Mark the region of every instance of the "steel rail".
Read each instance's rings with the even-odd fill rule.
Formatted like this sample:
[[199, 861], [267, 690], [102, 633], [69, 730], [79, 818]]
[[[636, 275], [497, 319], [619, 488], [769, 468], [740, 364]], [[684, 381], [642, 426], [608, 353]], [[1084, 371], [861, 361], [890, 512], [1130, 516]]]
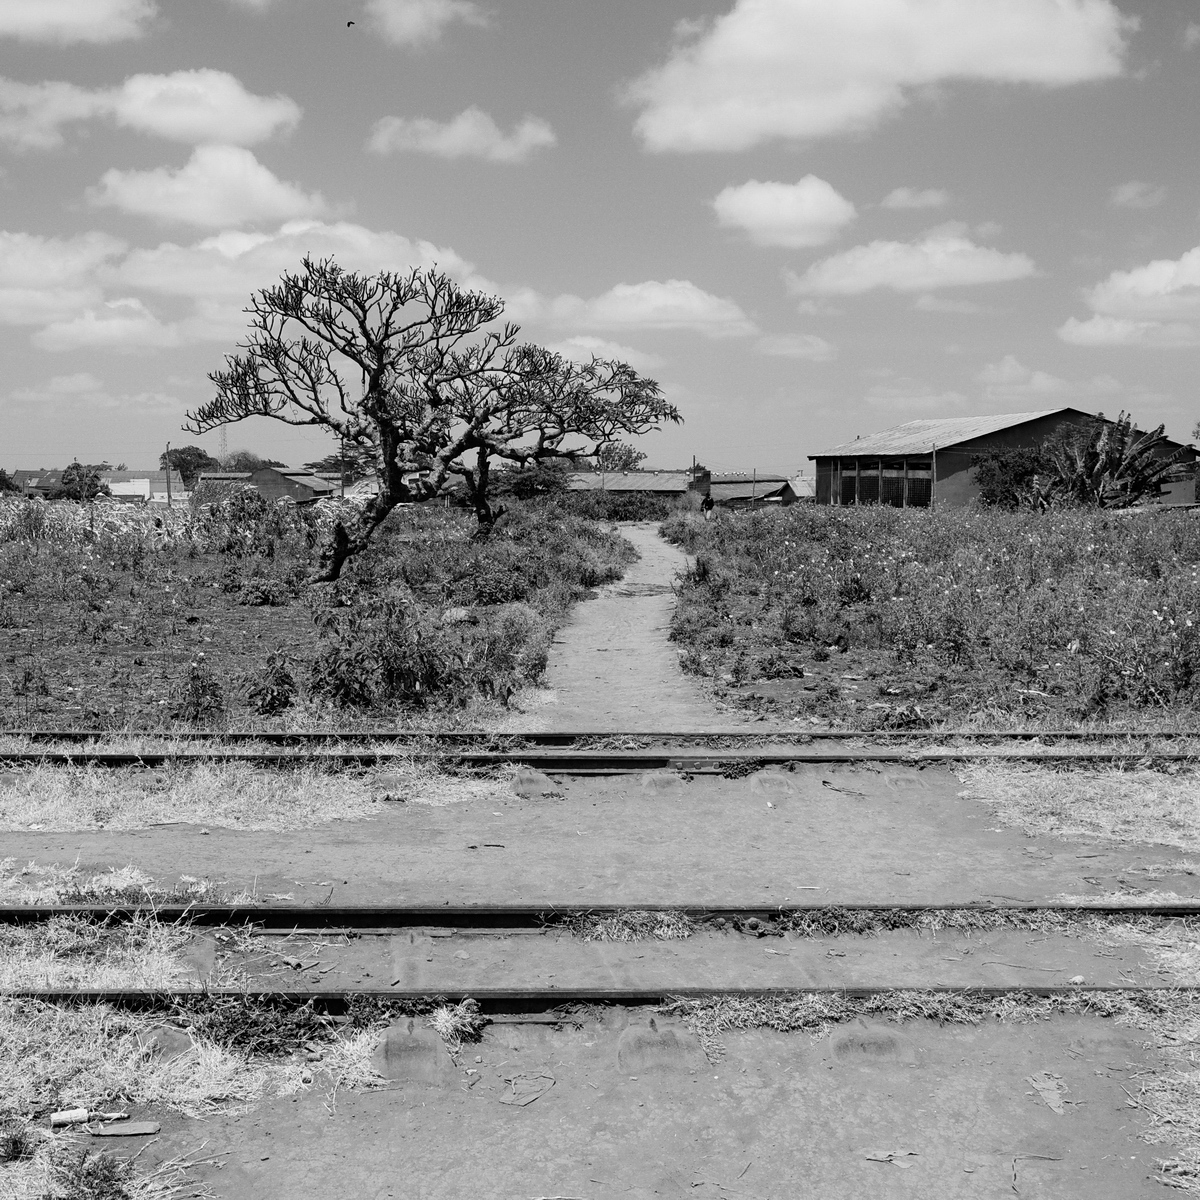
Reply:
[[[783, 999], [804, 995], [818, 995], [863, 998], [914, 992], [988, 999], [1021, 996], [1157, 996], [1200, 993], [1200, 985], [1031, 985], [1017, 985], [898, 987], [884, 985], [801, 987], [639, 989], [635, 987], [587, 988], [484, 988], [435, 992], [388, 988], [263, 990], [224, 988], [182, 990], [94, 989], [60, 990], [17, 990], [0, 993], [0, 999], [58, 1004], [103, 1003], [121, 1007], [163, 1009], [204, 998], [309, 1004], [318, 1011], [341, 1013], [358, 999], [387, 1000], [411, 1003], [476, 1000], [484, 1014], [543, 1013], [574, 1004], [604, 1004], [634, 1006], [660, 1005], [676, 998], [699, 999], [730, 997], [757, 999]], [[570, 1023], [570, 1014], [562, 1014], [562, 1023]]]
[[891, 903], [751, 905], [643, 904], [581, 906], [577, 904], [552, 905], [402, 906], [298, 905], [138, 904], [118, 902], [107, 904], [8, 905], [0, 908], [0, 924], [32, 924], [58, 917], [128, 920], [150, 916], [164, 923], [185, 923], [203, 926], [232, 926], [248, 924], [274, 930], [303, 928], [373, 930], [437, 927], [464, 930], [484, 928], [538, 928], [557, 924], [580, 915], [606, 917], [648, 912], [680, 914], [703, 923], [720, 918], [773, 922], [795, 915], [830, 913], [913, 914], [936, 913], [972, 913], [1012, 917], [1054, 913], [1072, 916], [1151, 916], [1176, 919], [1200, 916], [1200, 901], [1189, 903], [1127, 904], [1100, 901], [1096, 904], [955, 902], [933, 904]]
[[1150, 739], [1165, 740], [1200, 739], [1200, 731], [1156, 730], [1047, 730], [963, 731], [928, 729], [860, 731], [845, 730], [717, 731], [596, 731], [507, 733], [491, 731], [423, 731], [405, 730], [365, 731], [233, 731], [93, 730], [0, 729], [0, 737], [21, 738], [35, 743], [99, 741], [140, 737], [170, 741], [257, 743], [280, 745], [375, 742], [396, 744], [438, 742], [450, 745], [466, 745], [507, 743], [551, 747], [575, 746], [598, 741], [630, 740], [676, 744], [705, 743], [721, 740], [759, 744], [787, 742], [805, 743], [817, 741], [934, 740], [1004, 741], [1008, 740], [1099, 741]]
[[759, 768], [797, 764], [899, 763], [918, 766], [970, 761], [1007, 761], [1061, 763], [1130, 763], [1148, 759], [1183, 763], [1200, 761], [1200, 754], [1144, 748], [1121, 751], [991, 751], [965, 748], [931, 751], [899, 746], [863, 751], [826, 752], [803, 750], [715, 750], [703, 753], [678, 749], [546, 752], [542, 749], [494, 751], [457, 751], [404, 753], [365, 751], [266, 753], [213, 749], [196, 752], [26, 751], [0, 751], [0, 766], [88, 766], [108, 768], [133, 767], [157, 768], [192, 763], [235, 763], [267, 768], [322, 766], [341, 768], [371, 768], [416, 761], [436, 763], [451, 768], [489, 769], [509, 765], [525, 765], [550, 773], [573, 775], [618, 775], [657, 770], [675, 770], [688, 773], [724, 775], [750, 767]]

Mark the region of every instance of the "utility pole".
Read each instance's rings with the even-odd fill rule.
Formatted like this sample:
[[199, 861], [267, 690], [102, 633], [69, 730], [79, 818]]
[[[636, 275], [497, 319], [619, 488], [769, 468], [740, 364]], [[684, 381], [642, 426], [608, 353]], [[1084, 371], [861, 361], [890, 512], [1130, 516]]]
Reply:
[[343, 436], [340, 441], [340, 453], [339, 457], [341, 482], [341, 490], [340, 494], [342, 499], [345, 499], [346, 472], [345, 449], [345, 439]]
[[166, 452], [165, 456], [166, 466], [166, 482], [167, 504], [169, 510], [172, 506], [171, 466], [170, 453], [170, 443], [168, 442], [166, 446]]
[[751, 507], [752, 511], [755, 507], [756, 499], [757, 471], [755, 467], [753, 470], [752, 485]]

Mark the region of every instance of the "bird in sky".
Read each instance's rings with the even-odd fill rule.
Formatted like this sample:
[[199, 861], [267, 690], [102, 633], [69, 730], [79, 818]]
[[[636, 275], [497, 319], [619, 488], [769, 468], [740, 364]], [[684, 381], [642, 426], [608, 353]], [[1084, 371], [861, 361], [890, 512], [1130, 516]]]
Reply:
[[351, 26], [355, 25], [355, 21], [351, 20], [347, 22], [347, 28], [351, 27]]

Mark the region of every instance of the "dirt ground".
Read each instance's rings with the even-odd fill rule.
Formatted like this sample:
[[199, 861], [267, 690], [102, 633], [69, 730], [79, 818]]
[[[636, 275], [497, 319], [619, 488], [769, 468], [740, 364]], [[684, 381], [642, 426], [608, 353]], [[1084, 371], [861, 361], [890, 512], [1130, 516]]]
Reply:
[[[927, 1022], [852, 1022], [824, 1038], [760, 1031], [724, 1034], [726, 1055], [715, 1065], [706, 1060], [693, 1036], [679, 1029], [673, 1046], [654, 1046], [645, 1013], [616, 1008], [576, 1029], [514, 1024], [494, 1025], [454, 1063], [448, 1055], [419, 1059], [383, 1091], [330, 1094], [321, 1090], [273, 1102], [245, 1119], [164, 1120], [163, 1136], [149, 1150], [155, 1160], [204, 1146], [219, 1162], [196, 1171], [222, 1200], [394, 1200], [557, 1198], [608, 1200], [657, 1197], [854, 1200], [867, 1196], [929, 1200], [1074, 1200], [1148, 1200], [1168, 1193], [1148, 1176], [1157, 1150], [1138, 1141], [1139, 1117], [1127, 1098], [1150, 1059], [1138, 1032], [1097, 1017], [1065, 1017], [1026, 1024], [939, 1028]], [[1061, 1078], [1062, 1112], [1053, 1112], [1029, 1081], [1045, 1071]], [[548, 1088], [526, 1107], [503, 1103], [520, 1075]], [[900, 1162], [868, 1158], [891, 1150]], [[660, 1016], [660, 1034], [673, 1027]]]
[[621, 581], [599, 588], [597, 598], [576, 606], [571, 619], [558, 633], [544, 680], [546, 691], [526, 717], [516, 717], [505, 726], [511, 731], [704, 731], [745, 728], [745, 721], [718, 711], [705, 694], [701, 683], [678, 669], [679, 649], [667, 639], [674, 602], [672, 584], [688, 560], [683, 552], [660, 538], [653, 523], [624, 523], [620, 532], [637, 547], [641, 559], [630, 566]]
[[136, 831], [69, 833], [30, 831], [4, 835], [3, 854], [24, 862], [78, 864], [84, 872], [134, 864], [165, 886], [185, 875], [219, 882], [223, 891], [317, 903], [472, 906], [506, 903], [577, 909], [606, 904], [712, 906], [925, 903], [948, 907], [973, 902], [1048, 902], [1067, 894], [1088, 897], [1150, 890], [1190, 898], [1200, 893], [1200, 881], [1180, 850], [1033, 836], [998, 826], [985, 803], [961, 797], [965, 785], [947, 768], [804, 766], [764, 789], [761, 781], [653, 773], [644, 776], [558, 780], [556, 795], [527, 799], [513, 795], [441, 806], [388, 803], [376, 818], [290, 833], [205, 830], [185, 823]]
[[1002, 929], [975, 932], [894, 930], [871, 936], [851, 934], [838, 937], [762, 937], [732, 932], [701, 932], [680, 940], [621, 942], [585, 941], [568, 933], [523, 930], [415, 928], [398, 933], [367, 934], [352, 940], [336, 937], [255, 937], [251, 946], [205, 960], [205, 948], [221, 945], [212, 933], [198, 935], [194, 960], [209, 970], [208, 980], [235, 974], [255, 987], [319, 989], [335, 991], [393, 987], [410, 993], [485, 995], [500, 979], [532, 988], [595, 989], [659, 989], [665, 994], [693, 989], [873, 987], [885, 980], [891, 988], [1062, 985], [1079, 978], [1091, 986], [1169, 985], [1173, 979], [1136, 945], [1110, 943], [1101, 934]]

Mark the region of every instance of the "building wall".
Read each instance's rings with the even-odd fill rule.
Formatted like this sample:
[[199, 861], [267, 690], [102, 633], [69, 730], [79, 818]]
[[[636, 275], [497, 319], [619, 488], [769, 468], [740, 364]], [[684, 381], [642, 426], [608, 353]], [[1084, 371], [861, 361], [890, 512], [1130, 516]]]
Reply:
[[[1093, 419], [1086, 414], [1069, 412], [1055, 414], [1008, 429], [995, 432], [973, 440], [969, 443], [938, 450], [934, 456], [934, 503], [939, 506], [962, 506], [978, 497], [979, 491], [971, 464], [974, 456], [994, 450], [1031, 448], [1053, 434], [1073, 425], [1086, 427]], [[817, 503], [838, 503], [839, 480], [838, 459], [817, 459]], [[1186, 479], [1164, 485], [1159, 503], [1174, 505], [1196, 503], [1196, 479]]]
[[298, 502], [310, 501], [316, 497], [313, 490], [301, 483], [291, 479], [272, 468], [261, 468], [252, 472], [249, 480], [263, 496], [271, 500], [288, 499]]

